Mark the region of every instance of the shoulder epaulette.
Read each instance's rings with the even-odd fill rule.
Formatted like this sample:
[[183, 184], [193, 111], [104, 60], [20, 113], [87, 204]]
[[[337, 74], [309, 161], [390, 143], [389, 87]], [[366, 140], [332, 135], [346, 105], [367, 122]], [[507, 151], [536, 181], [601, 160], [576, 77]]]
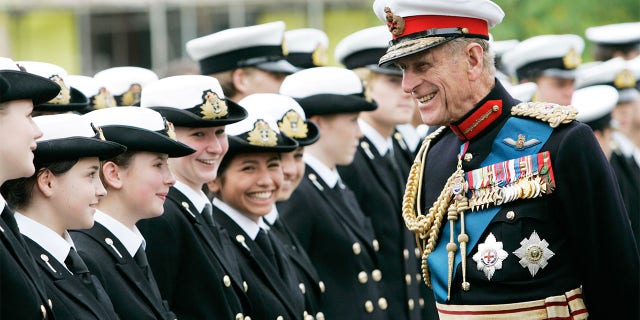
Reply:
[[552, 103], [538, 102], [522, 102], [512, 108], [511, 111], [512, 115], [523, 117], [528, 117], [540, 120], [549, 123], [550, 126], [554, 128], [562, 124], [569, 123], [576, 119], [578, 112], [576, 108], [570, 105], [565, 106]]

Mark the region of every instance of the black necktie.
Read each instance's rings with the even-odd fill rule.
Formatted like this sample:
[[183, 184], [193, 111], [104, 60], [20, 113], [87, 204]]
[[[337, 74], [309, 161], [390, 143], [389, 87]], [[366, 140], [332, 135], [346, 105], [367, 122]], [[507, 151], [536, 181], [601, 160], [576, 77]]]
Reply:
[[275, 268], [278, 270], [278, 265], [271, 239], [267, 231], [261, 228], [255, 240], [256, 244], [259, 246]]
[[215, 227], [215, 223], [213, 219], [213, 215], [212, 206], [210, 203], [206, 203], [201, 213], [201, 214], [207, 225], [211, 227]]
[[88, 269], [86, 265], [74, 248], [72, 247], [70, 250], [68, 255], [64, 262], [67, 267], [75, 276], [79, 278], [88, 289], [93, 293], [96, 298], [98, 297], [96, 288], [92, 280]]
[[149, 266], [145, 250], [141, 244], [133, 257], [133, 258], [137, 265], [139, 266], [149, 283], [153, 293], [158, 299], [162, 300], [157, 284]]

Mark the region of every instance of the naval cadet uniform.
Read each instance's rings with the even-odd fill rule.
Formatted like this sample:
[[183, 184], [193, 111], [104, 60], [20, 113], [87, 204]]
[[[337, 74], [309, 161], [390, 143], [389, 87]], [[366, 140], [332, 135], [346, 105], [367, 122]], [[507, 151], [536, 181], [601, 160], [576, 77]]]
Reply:
[[177, 318], [170, 310], [167, 302], [162, 299], [158, 288], [148, 263], [141, 265], [138, 261], [147, 257], [144, 251], [144, 240], [139, 233], [135, 233], [107, 214], [97, 211], [94, 216], [95, 222], [91, 229], [79, 230], [70, 232], [79, 253], [88, 268], [101, 282], [105, 290], [109, 295], [116, 311], [121, 319], [155, 319], [172, 320]]
[[[244, 319], [244, 315], [249, 314], [249, 302], [245, 293], [246, 285], [238, 267], [234, 253], [225, 231], [220, 229], [215, 225], [210, 226], [201, 213], [208, 201], [204, 195], [199, 195], [178, 180], [170, 189], [164, 205], [164, 213], [159, 217], [141, 220], [136, 224], [147, 242], [146, 249], [148, 260], [163, 298], [165, 298], [179, 319]], [[194, 288], [203, 288], [195, 291]]]

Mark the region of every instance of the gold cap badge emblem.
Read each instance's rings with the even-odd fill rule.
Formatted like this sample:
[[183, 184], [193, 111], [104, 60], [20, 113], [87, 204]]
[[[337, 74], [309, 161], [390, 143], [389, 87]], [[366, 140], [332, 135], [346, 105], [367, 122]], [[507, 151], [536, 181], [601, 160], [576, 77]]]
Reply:
[[131, 84], [129, 88], [126, 92], [121, 95], [121, 105], [124, 106], [133, 106], [139, 102], [140, 102], [140, 99], [142, 87], [140, 84], [134, 83], [135, 84]]
[[287, 135], [292, 138], [307, 138], [308, 129], [307, 125], [302, 119], [298, 113], [293, 110], [291, 110], [286, 113], [278, 123], [279, 130]]
[[173, 123], [168, 121], [165, 119], [164, 118], [165, 125], [165, 129], [167, 136], [174, 140], [177, 140], [175, 131]]
[[200, 105], [201, 110], [202, 118], [206, 120], [211, 120], [221, 118], [228, 114], [228, 109], [227, 105], [225, 101], [219, 98], [217, 94], [211, 90], [204, 91], [202, 96], [204, 104]]
[[277, 146], [277, 135], [275, 131], [269, 127], [268, 123], [261, 119], [260, 119], [255, 122], [253, 130], [249, 132], [247, 140], [251, 145], [260, 146]]
[[614, 80], [614, 86], [619, 89], [633, 88], [636, 84], [636, 80], [633, 75], [629, 70], [626, 69], [622, 71], [617, 75], [616, 76]]
[[389, 29], [389, 30], [393, 35], [398, 36], [402, 35], [403, 31], [404, 31], [405, 25], [403, 18], [397, 15], [393, 14], [390, 8], [385, 6], [384, 10], [386, 17], [387, 25]]
[[111, 94], [106, 88], [102, 87], [97, 94], [93, 97], [92, 102], [93, 107], [94, 105], [94, 109], [101, 109], [106, 108], [115, 107], [117, 104], [114, 98]]
[[312, 59], [312, 63], [316, 66], [323, 66], [327, 65], [328, 62], [327, 51], [325, 47], [319, 44], [316, 48], [312, 53], [311, 57]]
[[106, 141], [106, 139], [103, 133], [103, 131], [101, 127], [98, 127], [91, 123], [91, 126], [93, 130], [96, 134], [96, 137], [99, 139], [103, 141]]
[[71, 97], [69, 88], [66, 85], [61, 77], [57, 75], [52, 75], [49, 79], [57, 84], [61, 87], [61, 89], [57, 96], [49, 101], [49, 103], [54, 104], [68, 104], [70, 101]]
[[563, 58], [563, 63], [565, 68], [568, 69], [574, 69], [578, 67], [581, 63], [582, 61], [580, 55], [574, 50], [576, 49], [571, 48]]

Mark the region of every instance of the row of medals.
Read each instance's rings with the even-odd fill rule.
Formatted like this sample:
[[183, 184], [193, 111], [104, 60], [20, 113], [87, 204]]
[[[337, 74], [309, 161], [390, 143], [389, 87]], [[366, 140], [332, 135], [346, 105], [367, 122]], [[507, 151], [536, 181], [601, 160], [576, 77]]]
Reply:
[[469, 207], [474, 211], [483, 210], [493, 205], [497, 206], [520, 199], [529, 199], [538, 197], [552, 192], [552, 186], [544, 179], [540, 175], [530, 176], [531, 177], [522, 178], [515, 182], [505, 186], [491, 186], [479, 189], [471, 190], [471, 195], [469, 198]]

